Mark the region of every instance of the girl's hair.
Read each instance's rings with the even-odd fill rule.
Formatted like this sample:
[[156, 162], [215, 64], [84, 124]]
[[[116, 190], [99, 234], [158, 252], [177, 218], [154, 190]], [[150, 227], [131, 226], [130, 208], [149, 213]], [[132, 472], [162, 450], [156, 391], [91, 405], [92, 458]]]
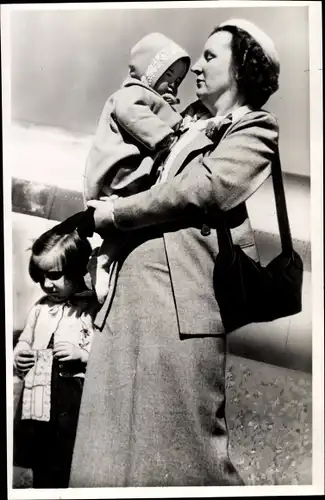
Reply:
[[79, 236], [77, 228], [68, 233], [62, 232], [62, 223], [55, 226], [41, 235], [33, 244], [31, 249], [32, 253], [29, 264], [29, 273], [33, 281], [37, 283], [41, 282], [43, 276], [43, 272], [36, 261], [40, 260], [35, 258], [41, 258], [40, 261], [46, 263], [46, 258], [50, 251], [54, 258], [50, 259], [50, 263], [59, 265], [64, 275], [75, 282], [79, 282], [86, 272], [86, 268], [92, 249], [88, 240]]
[[279, 69], [268, 59], [263, 50], [256, 40], [245, 31], [237, 27], [224, 25], [224, 26], [215, 28], [212, 32], [210, 36], [221, 31], [225, 31], [232, 34], [231, 48], [233, 60], [234, 72], [239, 91], [245, 99], [246, 103], [250, 105], [255, 109], [261, 108], [278, 88]]

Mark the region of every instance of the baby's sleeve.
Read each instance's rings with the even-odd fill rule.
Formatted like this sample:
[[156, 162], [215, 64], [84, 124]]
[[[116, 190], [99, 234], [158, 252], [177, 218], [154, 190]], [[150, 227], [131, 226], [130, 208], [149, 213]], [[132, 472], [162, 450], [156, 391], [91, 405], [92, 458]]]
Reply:
[[115, 117], [120, 126], [129, 133], [132, 137], [150, 150], [154, 152], [161, 142], [173, 133], [175, 128], [182, 120], [181, 115], [172, 109], [172, 108], [163, 98], [140, 86], [135, 86], [123, 88], [116, 97], [115, 106]]

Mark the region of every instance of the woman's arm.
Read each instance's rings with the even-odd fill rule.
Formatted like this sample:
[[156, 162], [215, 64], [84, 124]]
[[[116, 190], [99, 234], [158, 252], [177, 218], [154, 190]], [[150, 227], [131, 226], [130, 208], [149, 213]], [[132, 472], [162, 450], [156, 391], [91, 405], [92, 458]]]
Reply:
[[[259, 187], [270, 174], [272, 160], [277, 147], [278, 135], [278, 125], [276, 119], [269, 113], [262, 111], [247, 115], [235, 125], [227, 135], [210, 154], [204, 157], [200, 165], [196, 164], [196, 168], [188, 169], [166, 182], [153, 186], [150, 190], [125, 198], [115, 200], [111, 207], [103, 205], [97, 207], [95, 214], [96, 224], [115, 224], [119, 229], [127, 231], [149, 226], [187, 219], [187, 227], [191, 225], [191, 218], [209, 211], [224, 210], [230, 210], [244, 201]], [[113, 206], [114, 214], [110, 213]]]

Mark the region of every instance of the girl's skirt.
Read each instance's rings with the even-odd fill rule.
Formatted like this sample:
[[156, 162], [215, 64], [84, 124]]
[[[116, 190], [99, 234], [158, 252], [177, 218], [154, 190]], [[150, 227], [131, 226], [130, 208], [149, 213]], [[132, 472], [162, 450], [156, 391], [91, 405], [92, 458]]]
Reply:
[[73, 449], [84, 379], [80, 377], [64, 377], [60, 375], [59, 363], [54, 360], [52, 370], [51, 393], [51, 413], [49, 422], [21, 419], [22, 401], [22, 393], [19, 400], [14, 420], [13, 455], [14, 466], [33, 469], [33, 487], [38, 488], [63, 488], [68, 486]]

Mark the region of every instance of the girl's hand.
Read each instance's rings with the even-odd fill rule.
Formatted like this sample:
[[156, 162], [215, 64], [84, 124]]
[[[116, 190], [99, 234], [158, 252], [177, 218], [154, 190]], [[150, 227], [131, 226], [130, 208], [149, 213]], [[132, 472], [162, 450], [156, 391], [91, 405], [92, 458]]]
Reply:
[[25, 374], [34, 366], [35, 362], [35, 354], [33, 350], [31, 349], [28, 349], [20, 351], [15, 355], [15, 363], [17, 368], [21, 373]]
[[76, 345], [69, 342], [59, 342], [54, 345], [53, 350], [53, 357], [62, 362], [67, 361], [72, 361], [79, 360], [87, 364], [89, 354], [86, 350]]

